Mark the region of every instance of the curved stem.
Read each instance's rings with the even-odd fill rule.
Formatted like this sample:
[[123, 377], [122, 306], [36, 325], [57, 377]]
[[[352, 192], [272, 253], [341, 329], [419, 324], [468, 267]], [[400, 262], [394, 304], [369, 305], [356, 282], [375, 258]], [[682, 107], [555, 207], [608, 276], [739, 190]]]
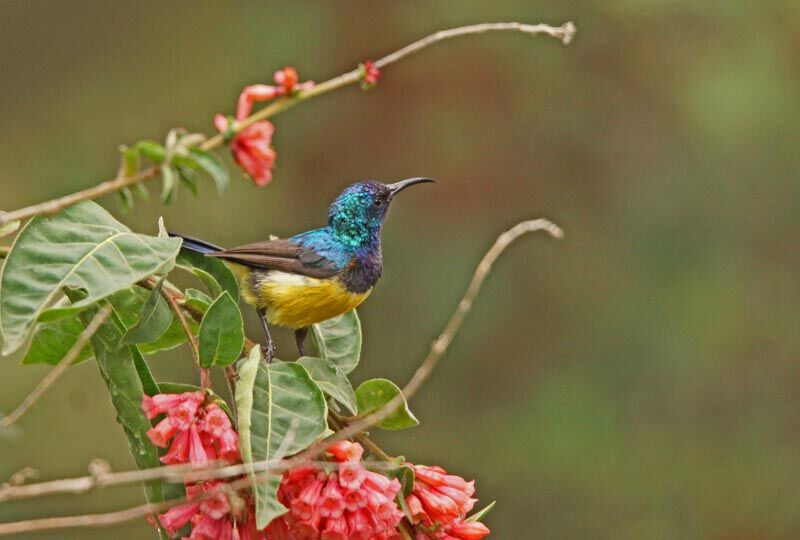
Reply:
[[111, 314], [111, 306], [105, 306], [96, 314], [89, 324], [78, 337], [73, 345], [59, 362], [40, 382], [27, 398], [10, 414], [0, 420], [0, 432], [7, 428], [15, 422], [31, 408], [44, 393], [68, 368]]
[[[515, 31], [532, 35], [545, 34], [560, 40], [566, 45], [570, 43], [576, 31], [575, 25], [570, 21], [558, 27], [542, 24], [531, 25], [514, 22], [505, 23], [485, 23], [455, 28], [436, 32], [383, 57], [375, 61], [374, 65], [379, 68], [385, 67], [434, 44], [455, 37], [492, 31]], [[41, 214], [53, 213], [81, 201], [93, 199], [115, 192], [123, 188], [157, 177], [160, 169], [156, 166], [144, 170], [134, 175], [127, 177], [121, 175], [90, 188], [42, 203], [33, 205], [9, 212], [0, 212], [0, 226], [13, 221], [26, 219]], [[277, 100], [235, 125], [234, 132], [238, 132], [256, 122], [268, 119], [304, 101], [345, 86], [359, 82], [362, 76], [357, 68], [316, 85], [308, 89], [299, 91], [296, 95]], [[207, 151], [215, 149], [223, 145], [225, 141], [222, 134], [216, 134], [201, 144], [200, 148]]]

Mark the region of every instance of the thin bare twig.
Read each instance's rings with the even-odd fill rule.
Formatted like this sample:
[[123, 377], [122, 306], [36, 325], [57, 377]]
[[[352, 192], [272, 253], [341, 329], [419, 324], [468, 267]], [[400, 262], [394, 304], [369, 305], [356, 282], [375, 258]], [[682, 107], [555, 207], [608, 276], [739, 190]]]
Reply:
[[195, 337], [183, 311], [182, 307], [178, 304], [178, 300], [173, 293], [162, 286], [161, 290], [161, 294], [167, 301], [182, 327], [186, 336], [196, 362], [200, 375], [200, 387], [204, 389], [209, 389], [212, 387], [209, 369], [203, 368], [200, 362], [199, 348]]
[[0, 432], [10, 426], [29, 410], [44, 393], [63, 373], [77, 357], [100, 327], [107, 319], [111, 312], [111, 306], [105, 306], [96, 314], [90, 323], [79, 336], [74, 344], [60, 361], [40, 382], [36, 387], [14, 411], [0, 421]]
[[[433, 343], [427, 356], [399, 395], [373, 413], [357, 419], [332, 436], [289, 459], [237, 465], [193, 471], [189, 465], [180, 465], [120, 473], [105, 473], [102, 480], [94, 476], [19, 486], [6, 486], [0, 489], [0, 501], [55, 493], [82, 492], [97, 486], [114, 485], [156, 479], [172, 480], [179, 482], [206, 479], [235, 477], [250, 471], [261, 471], [256, 477], [260, 479], [303, 464], [309, 463], [326, 450], [329, 445], [335, 441], [356, 436], [389, 416], [407, 399], [413, 396], [430, 375], [454, 338], [470, 310], [483, 282], [489, 274], [494, 263], [507, 247], [519, 237], [529, 232], [544, 231], [556, 238], [563, 237], [563, 231], [556, 225], [545, 219], [537, 219], [520, 223], [501, 234], [477, 266], [467, 290], [441, 334]], [[90, 526], [103, 526], [127, 521], [158, 512], [185, 502], [185, 497], [157, 505], [144, 505], [117, 512], [58, 518], [48, 518], [0, 524], [0, 535], [28, 531]], [[230, 483], [231, 489], [242, 489], [249, 485], [249, 478], [240, 478]]]
[[[489, 274], [495, 261], [511, 243], [524, 234], [537, 231], [545, 231], [555, 238], [563, 238], [563, 231], [558, 226], [546, 219], [537, 219], [522, 222], [501, 234], [477, 266], [467, 290], [441, 334], [433, 343], [428, 354], [409, 381], [398, 395], [393, 398], [377, 411], [357, 419], [338, 432], [318, 444], [325, 447], [335, 441], [353, 437], [372, 426], [376, 425], [393, 414], [403, 403], [404, 399], [410, 399], [427, 379], [449, 346], [471, 308], [483, 282]], [[306, 451], [320, 452], [313, 447]]]
[[[444, 30], [432, 34], [375, 61], [375, 65], [380, 68], [387, 66], [436, 43], [455, 37], [492, 31], [514, 31], [534, 35], [544, 34], [559, 39], [566, 45], [571, 41], [576, 31], [574, 23], [568, 22], [559, 27], [542, 24], [532, 25], [513, 22], [506, 23], [485, 23]], [[159, 167], [154, 166], [127, 177], [121, 172], [114, 178], [87, 189], [45, 202], [8, 212], [0, 212], [0, 226], [13, 221], [26, 219], [41, 214], [54, 213], [66, 207], [85, 200], [95, 199], [122, 189], [157, 177], [159, 173]], [[358, 68], [301, 91], [293, 96], [279, 99], [243, 120], [235, 123], [234, 132], [238, 132], [256, 122], [270, 118], [304, 101], [342, 87], [359, 82], [362, 74]], [[217, 134], [201, 144], [200, 148], [206, 151], [215, 149], [226, 143], [223, 134]]]

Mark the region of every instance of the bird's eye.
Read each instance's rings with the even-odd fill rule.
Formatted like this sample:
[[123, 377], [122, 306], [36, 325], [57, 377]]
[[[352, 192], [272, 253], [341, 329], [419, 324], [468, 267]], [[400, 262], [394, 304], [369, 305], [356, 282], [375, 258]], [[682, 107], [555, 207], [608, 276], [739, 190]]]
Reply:
[[383, 204], [383, 200], [381, 199], [375, 199], [373, 203], [373, 204], [375, 207], [379, 207]]

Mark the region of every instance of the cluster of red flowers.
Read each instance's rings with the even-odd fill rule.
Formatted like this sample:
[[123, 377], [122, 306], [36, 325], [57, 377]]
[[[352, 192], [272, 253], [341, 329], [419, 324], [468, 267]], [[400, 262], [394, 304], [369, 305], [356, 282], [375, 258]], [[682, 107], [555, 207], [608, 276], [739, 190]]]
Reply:
[[412, 522], [418, 529], [417, 540], [430, 539], [438, 539], [451, 540], [455, 539], [470, 540], [479, 540], [490, 533], [489, 529], [480, 522], [465, 521], [466, 514], [473, 508], [476, 499], [472, 498], [474, 491], [474, 481], [467, 482], [461, 477], [449, 474], [442, 467], [433, 466], [413, 465], [415, 479], [413, 491], [405, 498]]
[[215, 403], [206, 401], [205, 393], [198, 391], [179, 394], [159, 394], [152, 396], [143, 396], [142, 408], [149, 420], [166, 413], [166, 417], [146, 433], [154, 445], [163, 448], [169, 447], [168, 451], [160, 460], [166, 464], [190, 463], [195, 466], [202, 467], [207, 466], [210, 461], [218, 459], [234, 462], [239, 459], [238, 436], [225, 412]]
[[[272, 139], [274, 132], [274, 125], [268, 121], [259, 121], [246, 127], [233, 137], [230, 143], [233, 158], [246, 175], [250, 177], [256, 185], [265, 186], [272, 180], [272, 172], [277, 155], [272, 145]], [[258, 84], [245, 87], [239, 97], [235, 120], [242, 121], [249, 116], [255, 103], [293, 95], [302, 90], [311, 88], [316, 84], [312, 81], [300, 82], [295, 68], [288, 66], [275, 72], [273, 77], [275, 85]], [[370, 60], [359, 65], [362, 89], [368, 89], [376, 86], [381, 75], [380, 69]], [[228, 118], [218, 113], [214, 119], [215, 125], [220, 132], [226, 133], [230, 127]]]
[[395, 502], [401, 487], [399, 481], [368, 470], [360, 462], [364, 449], [357, 443], [339, 441], [327, 449], [338, 467], [330, 472], [314, 466], [301, 466], [284, 474], [278, 494], [280, 502], [290, 509], [289, 513], [275, 521], [267, 528], [268, 532], [290, 531], [290, 535], [273, 534], [270, 538], [277, 540], [301, 539], [306, 540], [394, 540], [402, 538], [396, 528], [404, 515]]
[[188, 503], [174, 507], [159, 516], [159, 521], [172, 538], [188, 523], [191, 523], [191, 534], [184, 540], [266, 540], [270, 537], [263, 531], [259, 532], [256, 528], [254, 506], [250, 498], [241, 497], [230, 490], [227, 484], [219, 480], [186, 485]]
[[[261, 121], [246, 127], [231, 140], [231, 151], [236, 162], [259, 187], [267, 184], [272, 180], [272, 171], [277, 155], [272, 146], [272, 137], [274, 133], [274, 125], [268, 121]], [[300, 83], [296, 69], [288, 66], [274, 73], [275, 86], [259, 84], [245, 87], [239, 97], [235, 119], [240, 122], [249, 116], [254, 103], [292, 95], [301, 90], [314, 87], [313, 80]], [[223, 133], [229, 129], [228, 121], [223, 115], [217, 114], [214, 119], [216, 127]]]
[[[397, 529], [404, 515], [396, 502], [401, 489], [400, 482], [366, 469], [362, 463], [363, 449], [358, 443], [339, 441], [329, 446], [330, 462], [322, 465], [302, 465], [284, 473], [278, 492], [278, 500], [289, 509], [288, 513], [272, 521], [265, 530], [258, 532], [255, 521], [254, 499], [250, 493], [234, 491], [226, 481], [204, 481], [185, 485], [188, 503], [177, 506], [158, 516], [160, 523], [173, 538], [186, 524], [191, 524], [191, 532], [184, 540], [398, 540], [403, 537]], [[142, 407], [150, 420], [164, 413], [166, 417], [147, 432], [155, 446], [169, 449], [161, 459], [166, 464], [188, 463], [202, 467], [217, 459], [239, 462], [238, 436], [225, 412], [204, 393], [199, 391], [180, 394], [160, 394], [143, 398]], [[465, 516], [474, 506], [474, 484], [439, 468], [416, 465], [414, 489], [405, 499], [417, 539], [479, 540], [490, 532], [482, 523], [464, 521]]]

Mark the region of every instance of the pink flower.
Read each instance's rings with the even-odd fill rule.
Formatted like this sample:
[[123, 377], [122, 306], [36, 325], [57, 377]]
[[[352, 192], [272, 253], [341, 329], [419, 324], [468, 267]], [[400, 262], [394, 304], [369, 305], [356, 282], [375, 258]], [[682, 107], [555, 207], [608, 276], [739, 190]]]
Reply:
[[[273, 99], [279, 97], [283, 94], [283, 89], [279, 87], [260, 84], [245, 86], [239, 97], [237, 105], [236, 120], [240, 121], [246, 118], [250, 115], [254, 103]], [[219, 124], [215, 122], [220, 131], [224, 131], [224, 128], [220, 128]]]
[[413, 465], [415, 480], [412, 493], [405, 498], [412, 523], [418, 526], [418, 538], [430, 538], [478, 540], [490, 532], [482, 523], [463, 521], [466, 515], [473, 507], [476, 501], [472, 496], [475, 492], [473, 480], [469, 482], [456, 475], [450, 475], [440, 467], [433, 466]]
[[479, 522], [471, 522], [459, 521], [445, 527], [444, 533], [456, 538], [464, 540], [479, 540], [490, 533], [490, 530], [483, 524]]
[[[253, 181], [257, 186], [266, 186], [272, 179], [272, 169], [275, 163], [277, 155], [271, 145], [274, 128], [273, 124], [268, 121], [262, 121], [250, 125], [235, 136], [231, 142], [231, 151], [235, 161], [239, 166]], [[228, 122], [218, 114], [224, 126]], [[221, 123], [217, 121], [218, 128]]]
[[333, 442], [327, 450], [333, 457], [335, 461], [339, 462], [352, 461], [357, 462], [361, 460], [363, 453], [363, 448], [360, 444], [345, 440]]
[[[148, 419], [152, 419], [159, 415], [168, 411], [178, 406], [187, 399], [196, 399], [196, 396], [184, 394], [157, 394], [153, 396], [143, 396], [142, 407]], [[200, 400], [202, 401], [202, 393], [189, 393], [192, 394], [201, 394]]]
[[197, 512], [200, 506], [200, 503], [188, 503], [179, 506], [175, 506], [159, 516], [159, 520], [161, 524], [167, 531], [170, 536], [174, 536], [180, 528], [182, 528]]
[[[269, 121], [261, 121], [252, 124], [242, 130], [231, 139], [231, 152], [236, 162], [256, 185], [263, 186], [269, 183], [272, 178], [271, 171], [276, 161], [276, 153], [272, 147], [272, 137], [274, 133], [274, 127]], [[274, 79], [276, 86], [260, 84], [246, 86], [239, 95], [235, 119], [241, 121], [249, 117], [255, 103], [293, 95], [297, 92], [314, 86], [314, 81], [299, 82], [299, 77], [295, 68], [288, 66], [275, 72]], [[214, 119], [215, 125], [220, 132], [227, 133], [230, 127], [228, 121], [223, 115], [217, 114]]]
[[292, 538], [307, 538], [316, 540], [373, 539], [379, 540], [391, 538], [397, 533], [397, 525], [404, 515], [394, 502], [401, 488], [397, 480], [391, 480], [375, 472], [369, 471], [357, 460], [363, 455], [363, 449], [360, 445], [346, 441], [333, 444], [329, 451], [339, 463], [338, 471], [328, 471], [315, 467], [303, 466], [284, 473], [278, 495], [281, 502], [290, 509], [290, 513], [276, 521], [283, 521]]
[[365, 90], [373, 88], [376, 86], [381, 76], [381, 71], [370, 59], [358, 65], [361, 78], [361, 87]]
[[159, 394], [151, 397], [145, 396], [142, 403], [143, 410], [151, 418], [166, 411], [167, 416], [147, 432], [148, 436], [153, 444], [162, 448], [170, 447], [168, 451], [161, 459], [162, 463], [173, 464], [189, 462], [198, 467], [207, 466], [210, 461], [220, 458], [230, 462], [239, 460], [238, 436], [225, 412], [215, 402], [204, 404], [205, 396], [204, 392], [188, 392], [181, 394]]
[[282, 91], [282, 95], [292, 95], [301, 90], [312, 88], [316, 84], [312, 81], [307, 81], [303, 83], [300, 83], [298, 74], [295, 68], [290, 66], [287, 66], [275, 72], [273, 78], [276, 84], [278, 84]]
[[147, 434], [153, 444], [164, 449], [168, 446], [169, 441], [174, 435], [178, 428], [168, 416], [158, 423], [155, 427], [151, 428], [147, 431]]
[[339, 463], [339, 482], [342, 487], [351, 490], [358, 490], [358, 489], [366, 478], [366, 470], [361, 465], [356, 462]]

